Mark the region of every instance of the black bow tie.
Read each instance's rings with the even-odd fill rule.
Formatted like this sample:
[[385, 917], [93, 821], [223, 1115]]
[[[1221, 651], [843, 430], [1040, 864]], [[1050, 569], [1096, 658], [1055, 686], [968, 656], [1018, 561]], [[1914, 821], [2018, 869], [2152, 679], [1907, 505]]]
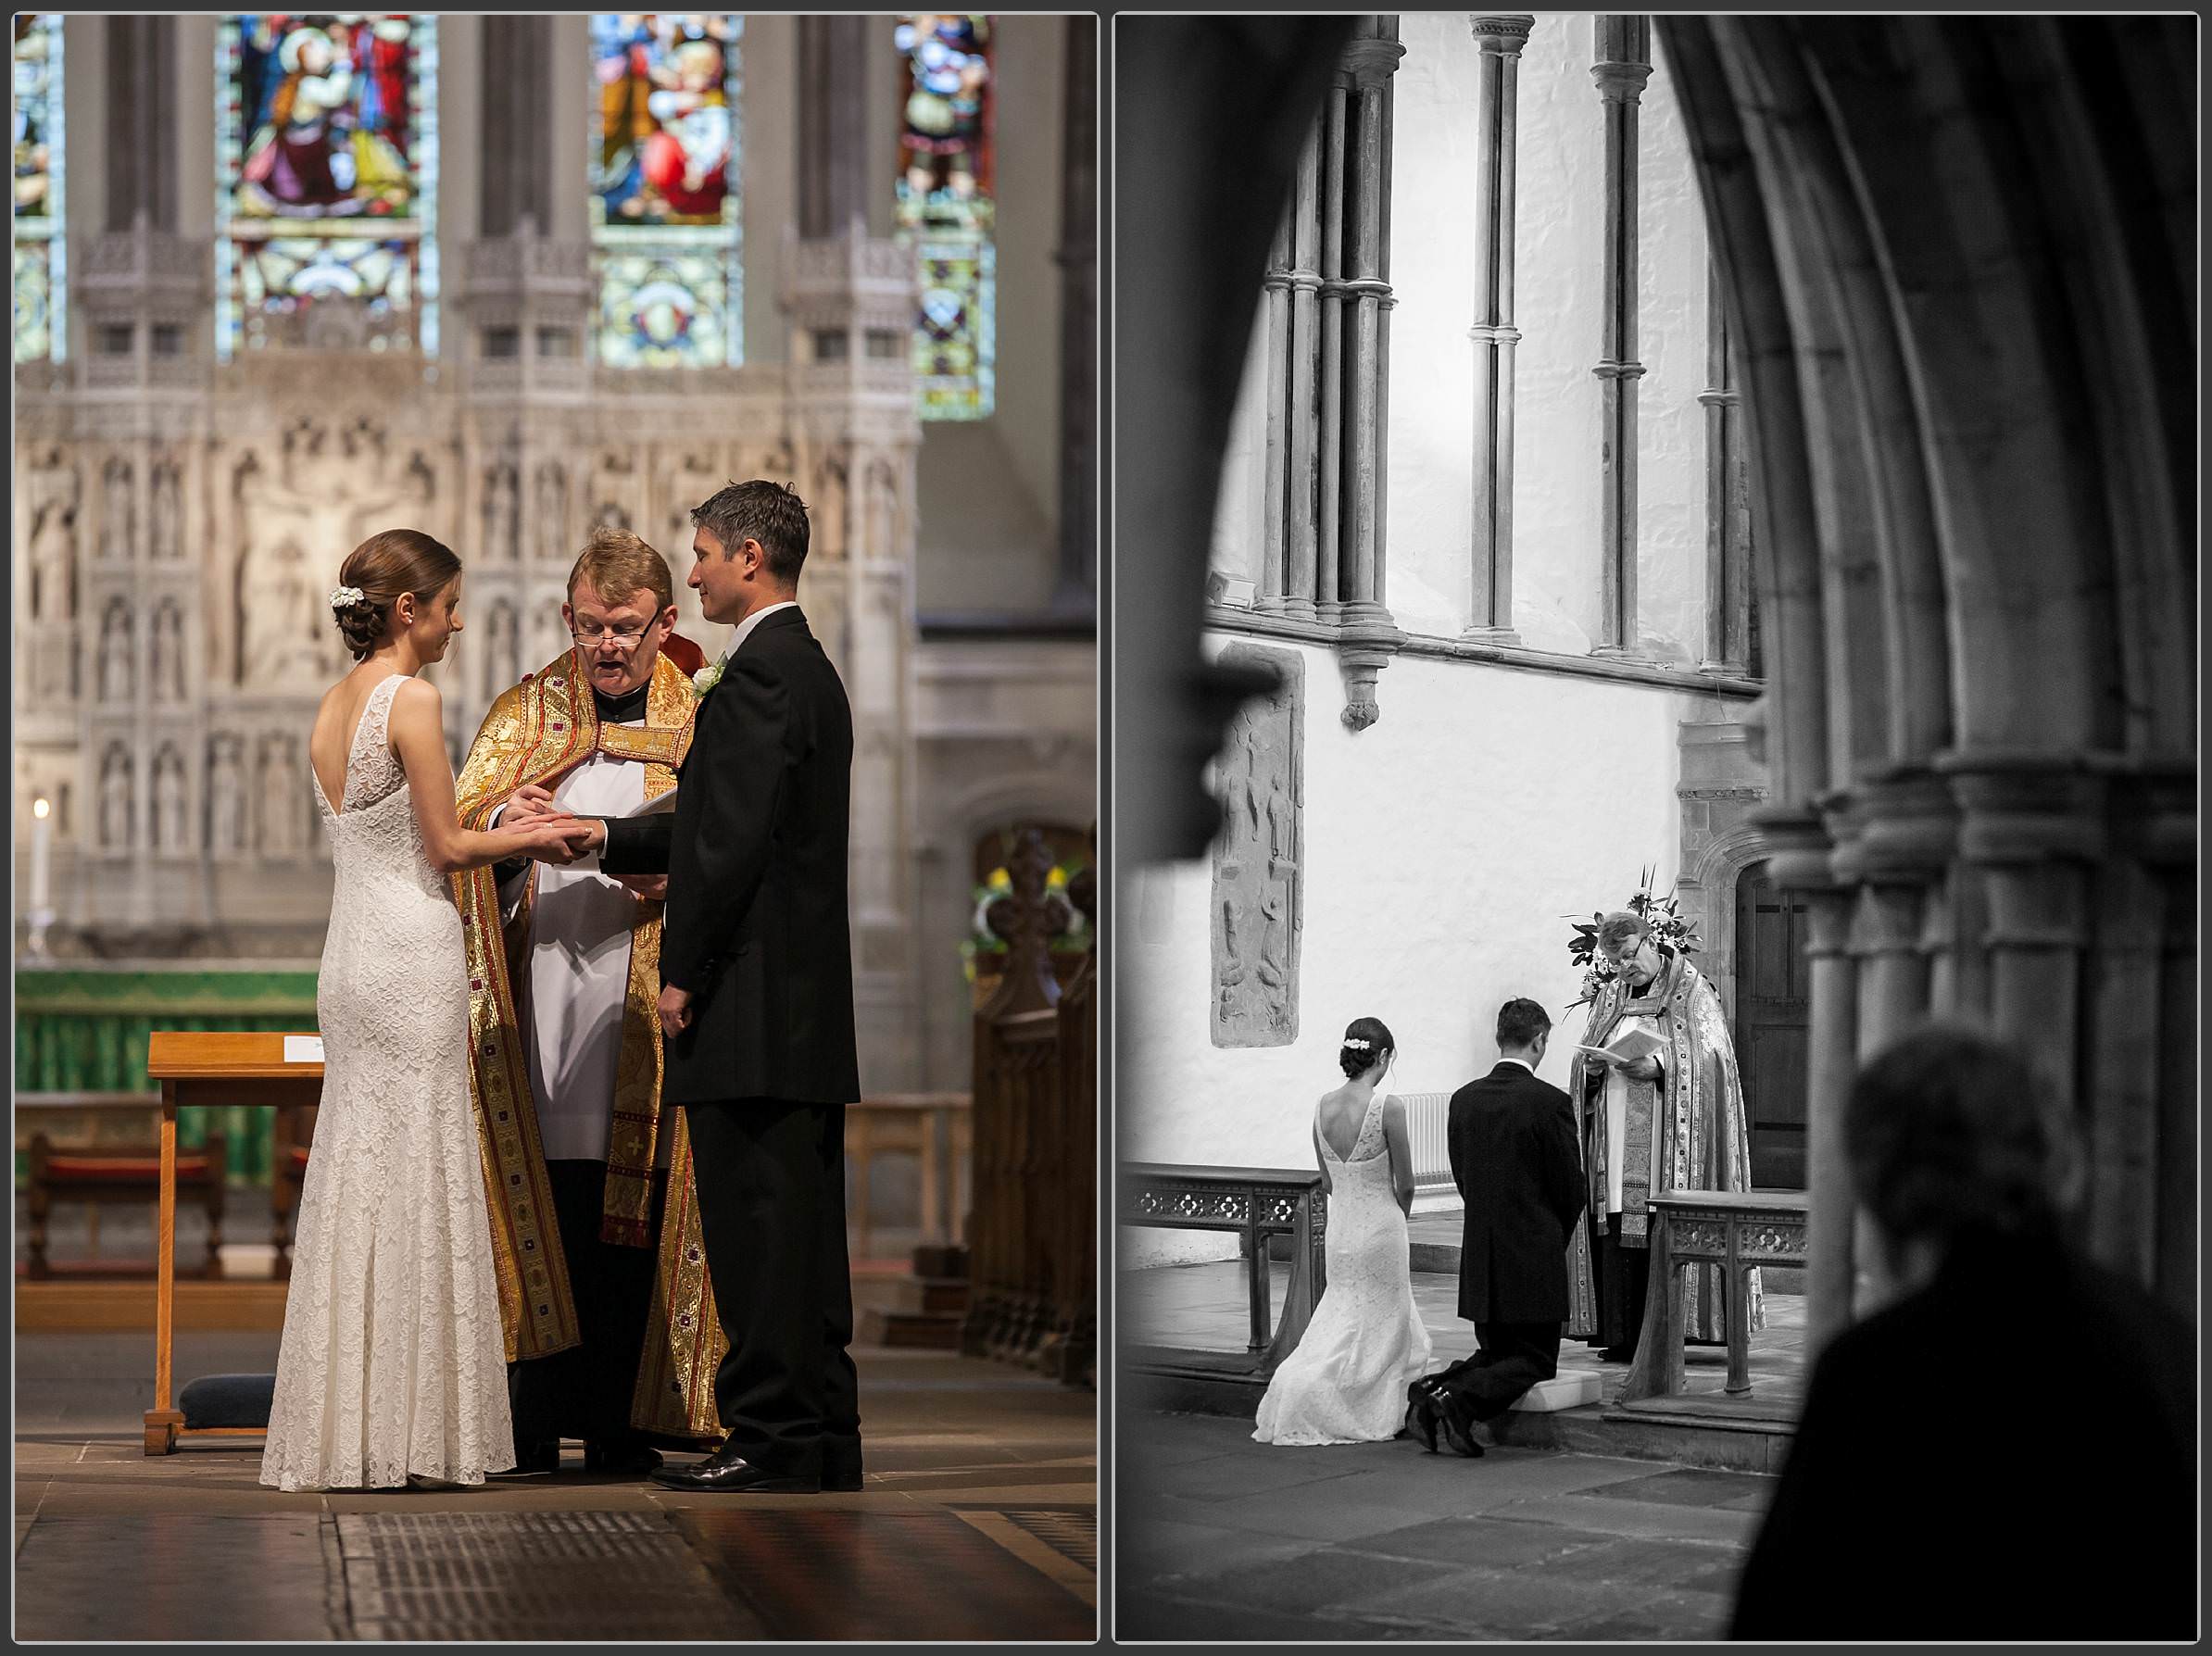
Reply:
[[597, 718], [601, 723], [625, 723], [646, 717], [649, 683], [620, 696], [610, 695], [592, 688]]

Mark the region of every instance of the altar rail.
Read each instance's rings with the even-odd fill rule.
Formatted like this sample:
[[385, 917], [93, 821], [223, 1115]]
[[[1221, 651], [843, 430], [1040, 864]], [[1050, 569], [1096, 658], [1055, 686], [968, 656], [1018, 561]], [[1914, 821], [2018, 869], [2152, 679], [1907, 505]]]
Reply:
[[[1116, 1219], [1125, 1224], [1235, 1233], [1246, 1261], [1250, 1324], [1247, 1351], [1239, 1357], [1165, 1347], [1129, 1349], [1129, 1361], [1139, 1371], [1165, 1373], [1200, 1371], [1225, 1376], [1265, 1378], [1296, 1347], [1326, 1286], [1326, 1198], [1319, 1171], [1125, 1162], [1120, 1171]], [[1293, 1237], [1289, 1281], [1281, 1320], [1272, 1328], [1270, 1237], [1287, 1234]]]
[[1013, 889], [990, 904], [986, 922], [1009, 944], [1006, 970], [997, 990], [974, 1016], [973, 1083], [974, 1206], [967, 1227], [973, 1295], [960, 1340], [963, 1350], [1036, 1367], [1070, 1384], [1095, 1384], [1097, 1261], [1097, 948], [1063, 992], [1052, 968], [1048, 940], [1064, 928], [1068, 902], [1086, 914], [1097, 937], [1096, 882], [1088, 871], [1077, 877], [1064, 897], [1046, 888], [1053, 859], [1039, 832], [1025, 830], [1007, 864]]

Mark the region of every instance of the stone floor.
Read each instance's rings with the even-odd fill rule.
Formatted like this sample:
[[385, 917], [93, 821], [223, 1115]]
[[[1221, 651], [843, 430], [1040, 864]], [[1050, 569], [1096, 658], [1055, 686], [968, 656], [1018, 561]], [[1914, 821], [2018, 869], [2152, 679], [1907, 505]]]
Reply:
[[1113, 1637], [1131, 1639], [1215, 1640], [1456, 1639], [1698, 1640], [1724, 1634], [1736, 1573], [1773, 1487], [1770, 1477], [1579, 1454], [1492, 1447], [1481, 1460], [1426, 1454], [1410, 1441], [1319, 1448], [1278, 1448], [1252, 1443], [1249, 1420], [1160, 1413], [1124, 1418], [1116, 1438]]
[[[584, 1474], [577, 1445], [562, 1475], [492, 1482], [476, 1490], [287, 1496], [258, 1485], [258, 1449], [201, 1439], [163, 1459], [144, 1455], [138, 1414], [151, 1403], [151, 1340], [145, 1334], [19, 1334], [17, 1340], [15, 1631], [18, 1639], [300, 1640], [335, 1638], [1090, 1640], [1096, 1626], [1096, 1399], [1004, 1365], [933, 1352], [858, 1349], [868, 1463], [864, 1490], [851, 1495], [715, 1498]], [[175, 1362], [180, 1377], [273, 1369], [276, 1335], [180, 1331]]]
[[[1246, 1267], [1240, 1261], [1119, 1272], [1116, 1313], [1120, 1338], [1127, 1345], [1173, 1347], [1207, 1351], [1241, 1351], [1248, 1347], [1250, 1323]], [[1800, 1295], [1766, 1295], [1766, 1327], [1752, 1334], [1749, 1349], [1752, 1394], [1760, 1408], [1794, 1415], [1802, 1402], [1805, 1300]], [[1413, 1278], [1415, 1300], [1432, 1337], [1438, 1368], [1477, 1349], [1472, 1327], [1457, 1316], [1457, 1275], [1416, 1270]], [[1692, 1346], [1686, 1352], [1685, 1394], [1711, 1394], [1718, 1402], [1726, 1378], [1726, 1351], [1716, 1347]], [[1561, 1365], [1599, 1371], [1605, 1402], [1615, 1400], [1628, 1365], [1602, 1359], [1595, 1349], [1576, 1340], [1562, 1344]], [[1279, 1318], [1288, 1279], [1288, 1266], [1278, 1263], [1271, 1271], [1273, 1317]]]

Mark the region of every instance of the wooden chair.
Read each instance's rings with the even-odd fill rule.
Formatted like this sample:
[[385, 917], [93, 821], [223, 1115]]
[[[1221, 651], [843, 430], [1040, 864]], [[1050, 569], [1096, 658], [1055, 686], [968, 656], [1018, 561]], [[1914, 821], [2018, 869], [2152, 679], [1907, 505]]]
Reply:
[[[55, 1200], [102, 1206], [150, 1206], [158, 1202], [160, 1154], [157, 1146], [57, 1148], [44, 1131], [33, 1135], [30, 1146], [27, 1198], [30, 1223], [30, 1254], [27, 1273], [32, 1279], [47, 1279], [56, 1274], [48, 1259], [48, 1222]], [[211, 1279], [221, 1277], [220, 1253], [225, 1192], [226, 1146], [220, 1132], [210, 1132], [203, 1148], [178, 1153], [176, 1178], [180, 1195], [195, 1194], [208, 1217], [209, 1231], [205, 1275]]]
[[279, 1280], [288, 1279], [291, 1266], [292, 1228], [301, 1195], [318, 1107], [310, 1105], [288, 1105], [276, 1108], [272, 1132], [270, 1191], [273, 1256], [272, 1275]]

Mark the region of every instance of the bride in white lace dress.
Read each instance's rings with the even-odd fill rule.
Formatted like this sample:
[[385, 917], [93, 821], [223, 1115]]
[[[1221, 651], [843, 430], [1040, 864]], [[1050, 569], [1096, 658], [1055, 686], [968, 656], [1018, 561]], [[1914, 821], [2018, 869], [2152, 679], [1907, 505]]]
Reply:
[[469, 997], [460, 920], [446, 873], [525, 853], [565, 862], [573, 818], [484, 834], [460, 830], [436, 689], [414, 676], [459, 631], [459, 560], [427, 533], [404, 529], [372, 535], [346, 558], [332, 608], [358, 665], [324, 696], [308, 742], [314, 786], [332, 847], [336, 878], [317, 997], [326, 1061], [320, 1102], [302, 1196], [261, 1482], [285, 1490], [397, 1487], [416, 1478], [471, 1485], [514, 1464], [503, 1340], [467, 1060]]
[[1316, 1109], [1313, 1135], [1328, 1198], [1325, 1291], [1298, 1346], [1277, 1369], [1259, 1407], [1254, 1438], [1266, 1444], [1312, 1445], [1388, 1440], [1398, 1435], [1406, 1414], [1407, 1386], [1426, 1370], [1433, 1344], [1412, 1295], [1408, 1224], [1414, 1176], [1403, 1104], [1378, 1091], [1394, 1058], [1394, 1040], [1380, 1021], [1363, 1017], [1349, 1025], [1339, 1060], [1348, 1084], [1325, 1097]]

